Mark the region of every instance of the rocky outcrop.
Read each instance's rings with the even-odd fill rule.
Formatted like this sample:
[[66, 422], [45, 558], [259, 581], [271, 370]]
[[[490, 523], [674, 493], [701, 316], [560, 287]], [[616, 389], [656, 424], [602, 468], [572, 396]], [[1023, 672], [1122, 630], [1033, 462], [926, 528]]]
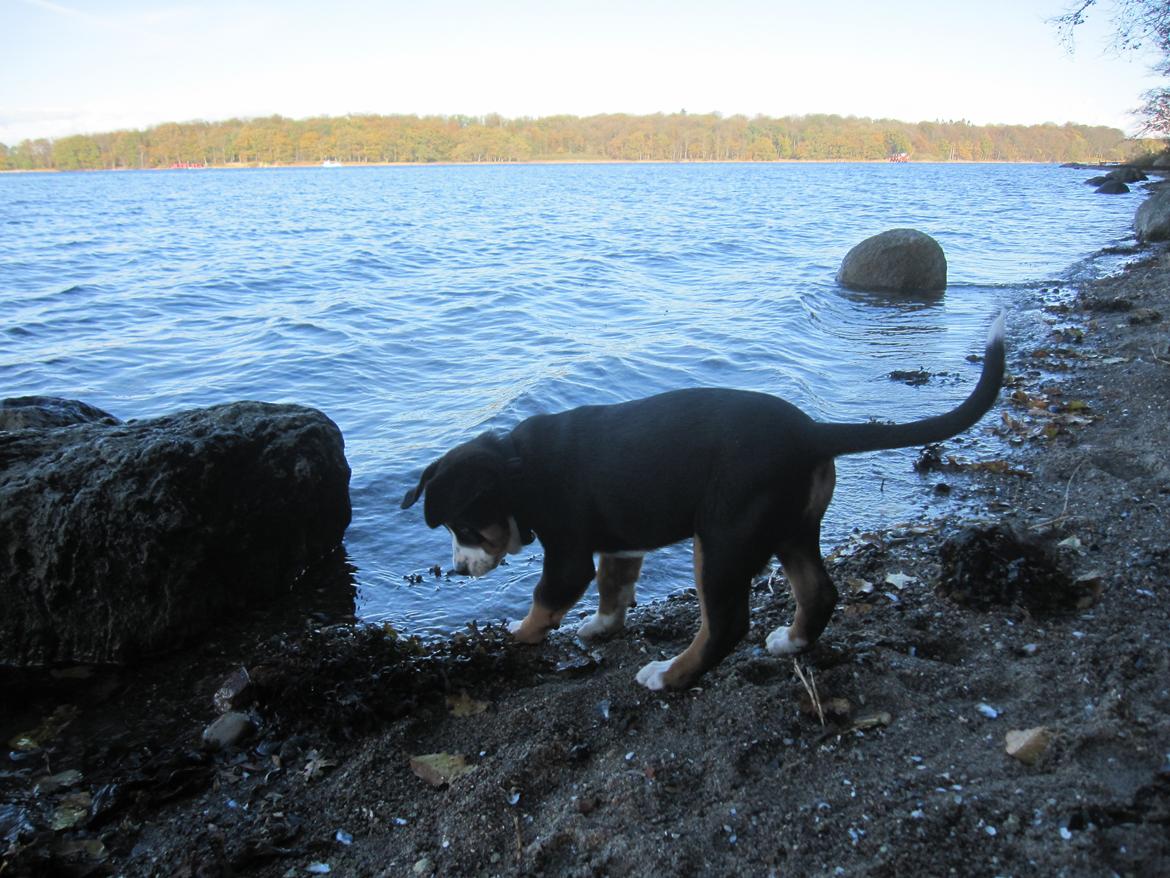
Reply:
[[349, 472], [339, 428], [321, 413], [304, 407], [241, 402], [126, 424], [81, 402], [28, 398], [0, 404], [0, 627], [0, 664], [29, 666], [61, 662], [119, 662], [180, 645], [217, 622], [232, 608], [266, 603], [285, 593], [303, 570], [338, 546], [350, 519]]
[[1120, 166], [1111, 170], [1106, 174], [1090, 178], [1085, 181], [1086, 185], [1094, 186], [1097, 193], [1102, 194], [1122, 194], [1131, 192], [1129, 184], [1145, 181], [1149, 179], [1141, 169], [1133, 166]]
[[1106, 176], [1121, 183], [1130, 184], [1145, 181], [1149, 179], [1145, 173], [1136, 167], [1130, 166], [1124, 166], [1109, 172]]
[[1163, 189], [1148, 197], [1139, 207], [1134, 218], [1134, 228], [1140, 242], [1152, 242], [1170, 240], [1170, 189]]
[[80, 401], [48, 397], [22, 397], [0, 400], [0, 431], [12, 431], [29, 428], [47, 428], [89, 423], [119, 424], [120, 420], [104, 411]]
[[945, 290], [947, 279], [947, 262], [942, 248], [931, 236], [914, 229], [892, 229], [869, 238], [852, 248], [844, 259], [836, 277], [838, 283], [852, 290], [907, 294], [940, 293]]

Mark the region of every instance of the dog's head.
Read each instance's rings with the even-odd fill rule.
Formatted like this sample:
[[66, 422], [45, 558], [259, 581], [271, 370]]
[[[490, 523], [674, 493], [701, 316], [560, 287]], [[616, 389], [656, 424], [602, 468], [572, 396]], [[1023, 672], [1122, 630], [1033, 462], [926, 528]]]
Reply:
[[517, 553], [532, 537], [524, 538], [509, 508], [508, 493], [508, 461], [495, 436], [485, 434], [453, 449], [425, 469], [417, 485], [404, 495], [400, 508], [410, 508], [425, 492], [424, 517], [428, 527], [445, 526], [453, 535], [453, 566], [457, 572], [479, 577], [497, 567], [505, 555]]

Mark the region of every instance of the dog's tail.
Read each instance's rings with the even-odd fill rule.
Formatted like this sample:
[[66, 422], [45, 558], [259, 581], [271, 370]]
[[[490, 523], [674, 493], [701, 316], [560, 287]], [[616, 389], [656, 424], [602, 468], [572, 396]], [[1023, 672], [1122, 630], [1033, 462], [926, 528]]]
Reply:
[[941, 441], [956, 435], [974, 425], [991, 408], [998, 396], [1005, 368], [1004, 317], [1002, 312], [989, 329], [981, 374], [976, 386], [968, 398], [957, 407], [947, 413], [904, 424], [863, 423], [859, 424], [818, 424], [813, 435], [818, 444], [817, 453], [832, 456], [894, 448], [918, 446]]

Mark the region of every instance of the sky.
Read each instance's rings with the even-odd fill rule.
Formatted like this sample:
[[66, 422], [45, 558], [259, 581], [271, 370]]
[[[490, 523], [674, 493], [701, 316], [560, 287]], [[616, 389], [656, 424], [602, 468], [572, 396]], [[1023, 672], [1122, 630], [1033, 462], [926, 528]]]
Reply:
[[976, 124], [1086, 123], [1137, 131], [1131, 111], [1158, 81], [1148, 72], [1152, 58], [1119, 54], [1109, 49], [1109, 18], [1100, 12], [1078, 31], [1073, 53], [1062, 44], [1053, 19], [1071, 0], [836, 0], [829, 2], [778, 0], [483, 0], [314, 0], [0, 0], [0, 143], [149, 126], [167, 121], [216, 120], [277, 114], [293, 118], [347, 113], [536, 116], [563, 114], [689, 112], [777, 116], [828, 113], [909, 121], [965, 119]]

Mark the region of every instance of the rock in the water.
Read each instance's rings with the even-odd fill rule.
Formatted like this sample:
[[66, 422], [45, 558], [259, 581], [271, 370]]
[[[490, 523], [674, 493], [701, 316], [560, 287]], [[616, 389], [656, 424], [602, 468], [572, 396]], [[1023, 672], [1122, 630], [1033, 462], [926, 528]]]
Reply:
[[850, 250], [843, 261], [836, 278], [841, 285], [853, 290], [907, 294], [924, 293], [940, 293], [945, 290], [947, 279], [947, 265], [945, 255], [940, 245], [930, 236], [914, 229], [892, 229], [867, 239]]
[[1114, 178], [1105, 180], [1095, 191], [1099, 194], [1124, 194], [1130, 192], [1130, 187], [1120, 180]]
[[[0, 431], [0, 632], [0, 664], [35, 665], [62, 662], [112, 662], [175, 647], [221, 620], [228, 609], [265, 603], [288, 591], [298, 574], [338, 546], [350, 519], [349, 476], [340, 430], [322, 413], [304, 407], [241, 402], [123, 424], [89, 407], [76, 409], [74, 426], [52, 426]], [[84, 405], [49, 400], [42, 406], [49, 424], [57, 412]], [[37, 416], [27, 412], [24, 423], [38, 424]], [[8, 403], [3, 410], [26, 407]]]
[[1138, 208], [1135, 217], [1134, 226], [1138, 239], [1144, 242], [1152, 242], [1170, 240], [1170, 189], [1163, 189], [1146, 199]]
[[1147, 175], [1138, 168], [1130, 166], [1123, 166], [1110, 171], [1107, 175], [1108, 178], [1127, 184], [1149, 180]]

